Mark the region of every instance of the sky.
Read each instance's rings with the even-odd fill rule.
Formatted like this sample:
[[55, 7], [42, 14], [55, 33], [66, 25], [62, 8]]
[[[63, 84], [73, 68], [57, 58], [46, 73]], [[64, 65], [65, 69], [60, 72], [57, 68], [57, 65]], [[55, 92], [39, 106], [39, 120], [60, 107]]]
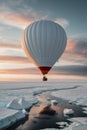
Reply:
[[67, 46], [64, 53], [51, 70], [48, 75], [49, 79], [56, 79], [54, 80], [63, 79], [86, 79], [87, 77], [87, 0], [0, 0], [0, 81], [22, 81], [41, 80], [42, 76], [34, 64], [32, 64], [25, 54], [24, 51], [21, 46], [21, 40], [23, 32], [26, 26], [30, 24], [35, 21], [44, 19], [49, 20], [51, 20], [59, 24], [64, 28], [67, 35]]

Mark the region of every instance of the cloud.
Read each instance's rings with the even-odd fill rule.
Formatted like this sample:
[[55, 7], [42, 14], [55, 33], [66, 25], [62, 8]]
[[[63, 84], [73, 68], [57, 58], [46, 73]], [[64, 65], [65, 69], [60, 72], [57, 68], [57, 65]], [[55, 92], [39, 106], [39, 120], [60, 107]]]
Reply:
[[19, 75], [24, 74], [40, 74], [40, 72], [36, 69], [38, 68], [23, 68], [25, 69], [21, 68], [23, 69], [0, 69], [0, 74], [15, 74]]
[[[27, 24], [30, 24], [33, 20], [26, 17], [25, 19], [25, 16], [23, 16], [20, 14], [12, 12], [2, 12], [4, 13], [0, 13], [0, 19], [2, 22], [11, 26], [15, 26], [21, 28], [25, 28]], [[30, 14], [31, 14], [31, 13], [30, 12]]]
[[87, 66], [87, 39], [68, 39], [67, 44], [67, 46], [63, 56], [62, 55], [62, 59], [68, 61], [82, 64], [86, 64]]
[[0, 56], [15, 56], [22, 57], [26, 57], [26, 56], [23, 50], [22, 49], [18, 49], [17, 47], [17, 49], [13, 48], [0, 48]]
[[53, 73], [61, 75], [68, 75], [81, 76], [86, 76], [87, 78], [87, 66], [85, 65], [71, 65], [69, 66], [61, 66], [53, 67], [53, 72], [49, 72], [52, 73], [53, 75]]
[[74, 48], [74, 53], [75, 53], [79, 56], [85, 58], [87, 58], [87, 41], [76, 41], [76, 44]]
[[33, 10], [30, 5], [32, 4], [32, 1], [31, 0], [25, 1], [24, 0], [14, 1], [8, 0], [7, 4], [5, 0], [3, 0], [3, 2], [0, 1], [0, 21], [2, 21], [2, 22], [11, 26], [12, 24], [12, 26], [16, 26], [22, 28], [23, 28], [27, 25], [31, 23], [32, 21], [37, 20], [38, 17], [38, 20], [41, 16], [38, 12], [38, 14], [34, 11]]
[[0, 39], [0, 62], [16, 63], [29, 63], [29, 61], [22, 48], [19, 42], [20, 41], [15, 40], [11, 40], [10, 38], [10, 40], [6, 38], [7, 39]]
[[21, 49], [21, 46], [19, 41], [15, 40], [13, 40], [5, 38], [3, 39], [2, 37], [0, 40], [0, 48], [8, 48], [17, 49]]
[[56, 18], [58, 19], [54, 19], [54, 21], [62, 26], [62, 27], [67, 28], [65, 27], [69, 26], [69, 21], [63, 18]]
[[[75, 76], [80, 77], [87, 77], [87, 66], [77, 65], [73, 65], [69, 66], [61, 66], [53, 67], [50, 71], [48, 75], [51, 76], [52, 75], [56, 75], [54, 76], [59, 75], [60, 77], [63, 76], [67, 76], [65, 77], [70, 76], [72, 76], [75, 77], [73, 76], [77, 77]], [[0, 69], [0, 74], [17, 74], [19, 75], [24, 74], [34, 74], [32, 75], [38, 74], [36, 75], [41, 74], [39, 70], [35, 67], [31, 68], [25, 68], [11, 69]]]
[[26, 64], [24, 63], [29, 63], [29, 61], [27, 57], [23, 57], [13, 56], [0, 56], [0, 62], [4, 62], [7, 63], [8, 61], [9, 64], [14, 63], [14, 64], [17, 63]]
[[32, 7], [33, 4], [37, 2], [29, 0], [27, 1], [22, 0], [16, 1], [16, 0], [14, 1], [8, 0], [7, 4], [4, 0], [3, 0], [2, 4], [0, 1], [0, 8], [1, 6], [0, 11], [1, 9], [0, 14], [0, 20], [4, 23], [14, 26], [20, 27], [21, 28], [25, 28], [26, 26], [27, 25], [31, 23], [36, 20], [41, 19], [45, 17], [45, 14], [44, 16], [40, 13], [34, 10]]
[[40, 8], [38, 11], [39, 6], [37, 5], [41, 3], [37, 0], [28, 0], [24, 1], [26, 0], [21, 0], [17, 1], [17, 0], [14, 1], [8, 0], [7, 4], [5, 0], [2, 1], [4, 2], [0, 2], [0, 20], [4, 23], [9, 25], [16, 26], [21, 28], [25, 28], [26, 26], [34, 21], [42, 19], [52, 20], [58, 23], [64, 27], [64, 28], [68, 26], [69, 24], [69, 23], [66, 19], [62, 18], [59, 18], [56, 16], [51, 15], [51, 10], [48, 10], [44, 8], [46, 7], [43, 7], [41, 11]]

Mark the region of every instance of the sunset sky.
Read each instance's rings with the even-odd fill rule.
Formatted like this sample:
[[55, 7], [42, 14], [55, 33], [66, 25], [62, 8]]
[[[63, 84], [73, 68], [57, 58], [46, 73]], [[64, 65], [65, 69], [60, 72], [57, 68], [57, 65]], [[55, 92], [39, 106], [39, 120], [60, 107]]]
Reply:
[[67, 45], [66, 49], [64, 53], [60, 59], [49, 73], [48, 76], [51, 79], [86, 79], [87, 77], [87, 0], [0, 0], [0, 81], [13, 81], [11, 80], [24, 81], [33, 80], [35, 79], [40, 80], [42, 77], [40, 73], [36, 67], [32, 64], [26, 56], [22, 48], [21, 47], [21, 39], [24, 28], [29, 24], [37, 20], [45, 19], [54, 21], [55, 22], [60, 24], [65, 29], [67, 36]]

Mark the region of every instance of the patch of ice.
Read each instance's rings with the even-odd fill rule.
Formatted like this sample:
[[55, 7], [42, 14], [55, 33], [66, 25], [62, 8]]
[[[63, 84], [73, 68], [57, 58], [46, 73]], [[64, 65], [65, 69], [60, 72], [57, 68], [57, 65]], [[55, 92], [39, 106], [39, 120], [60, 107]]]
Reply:
[[14, 99], [9, 103], [7, 104], [7, 108], [19, 110], [24, 109], [25, 109], [29, 108], [38, 101], [35, 100], [27, 101], [23, 98], [25, 97], [23, 97], [19, 99]]
[[42, 130], [60, 130], [57, 128], [46, 128], [44, 129], [39, 129]]
[[65, 126], [68, 127], [69, 126], [67, 122], [56, 122], [56, 123], [60, 128], [64, 128]]
[[[77, 126], [71, 129], [74, 130], [87, 130], [87, 125], [80, 125], [78, 126]], [[70, 130], [70, 129], [69, 128], [69, 130]]]
[[51, 100], [51, 105], [58, 105], [58, 104], [57, 100]]
[[87, 124], [87, 117], [78, 117], [69, 119], [67, 120], [75, 122], [82, 124]]
[[79, 87], [73, 88], [72, 88], [65, 90], [61, 90], [54, 92], [52, 92], [52, 96], [53, 95], [57, 97], [59, 97], [63, 99], [69, 100], [69, 103], [74, 103], [78, 105], [87, 106], [87, 89], [86, 85], [84, 85]]
[[83, 108], [84, 111], [83, 111], [86, 115], [87, 113], [87, 107], [83, 107]]
[[0, 129], [2, 129], [6, 128], [14, 123], [18, 120], [25, 117], [25, 115], [22, 111], [12, 110], [4, 108], [2, 108], [4, 109], [0, 108]]
[[74, 111], [71, 109], [66, 108], [63, 110], [64, 116], [74, 114]]
[[15, 116], [17, 120], [19, 120], [25, 117], [25, 114], [21, 111], [17, 111], [19, 112], [14, 115]]
[[4, 107], [6, 105], [2, 102], [0, 102], [0, 107]]
[[83, 111], [83, 113], [87, 114], [87, 111]]
[[74, 122], [69, 126], [70, 127], [63, 129], [66, 130], [87, 130], [87, 118], [72, 118], [67, 120], [72, 121]]
[[7, 108], [16, 109], [17, 110], [21, 109], [21, 107], [19, 103], [18, 104], [18, 99], [13, 99], [11, 102], [6, 105]]
[[87, 106], [87, 97], [83, 98], [85, 97], [81, 98], [78, 100], [74, 102], [78, 105], [84, 106]]
[[29, 114], [24, 108], [22, 111], [25, 115], [29, 115]]
[[83, 110], [87, 111], [87, 107], [83, 107]]

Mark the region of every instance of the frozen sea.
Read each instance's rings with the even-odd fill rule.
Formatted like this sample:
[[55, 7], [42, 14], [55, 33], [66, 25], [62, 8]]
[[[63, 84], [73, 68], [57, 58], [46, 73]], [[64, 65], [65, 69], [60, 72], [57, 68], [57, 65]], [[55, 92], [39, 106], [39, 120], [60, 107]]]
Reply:
[[[64, 100], [68, 100], [71, 105], [72, 103], [77, 105], [82, 106], [83, 109], [85, 114], [87, 114], [87, 82], [85, 81], [76, 81], [72, 80], [74, 81], [66, 81], [46, 82], [1, 82], [0, 85], [0, 121], [1, 121], [0, 123], [2, 123], [2, 118], [4, 123], [3, 127], [7, 122], [3, 120], [6, 118], [6, 121], [9, 117], [9, 115], [11, 116], [15, 114], [19, 113], [19, 110], [15, 110], [9, 109], [6, 107], [7, 104], [15, 99], [19, 99], [23, 98], [30, 103], [36, 101], [40, 100], [43, 101], [43, 98], [39, 98], [44, 96], [42, 95], [45, 94], [50, 93], [51, 96], [56, 96], [54, 97], [60, 98]], [[87, 130], [87, 117], [79, 117], [75, 118], [70, 118], [69, 120], [73, 122], [72, 124], [64, 128], [64, 130]], [[45, 130], [56, 130], [56, 128], [45, 128]], [[62, 130], [62, 124], [65, 124], [62, 122], [60, 122], [61, 128]], [[25, 115], [23, 114], [19, 117], [23, 117]], [[48, 96], [44, 98], [49, 98]], [[57, 122], [56, 122], [57, 124], [59, 123]]]

